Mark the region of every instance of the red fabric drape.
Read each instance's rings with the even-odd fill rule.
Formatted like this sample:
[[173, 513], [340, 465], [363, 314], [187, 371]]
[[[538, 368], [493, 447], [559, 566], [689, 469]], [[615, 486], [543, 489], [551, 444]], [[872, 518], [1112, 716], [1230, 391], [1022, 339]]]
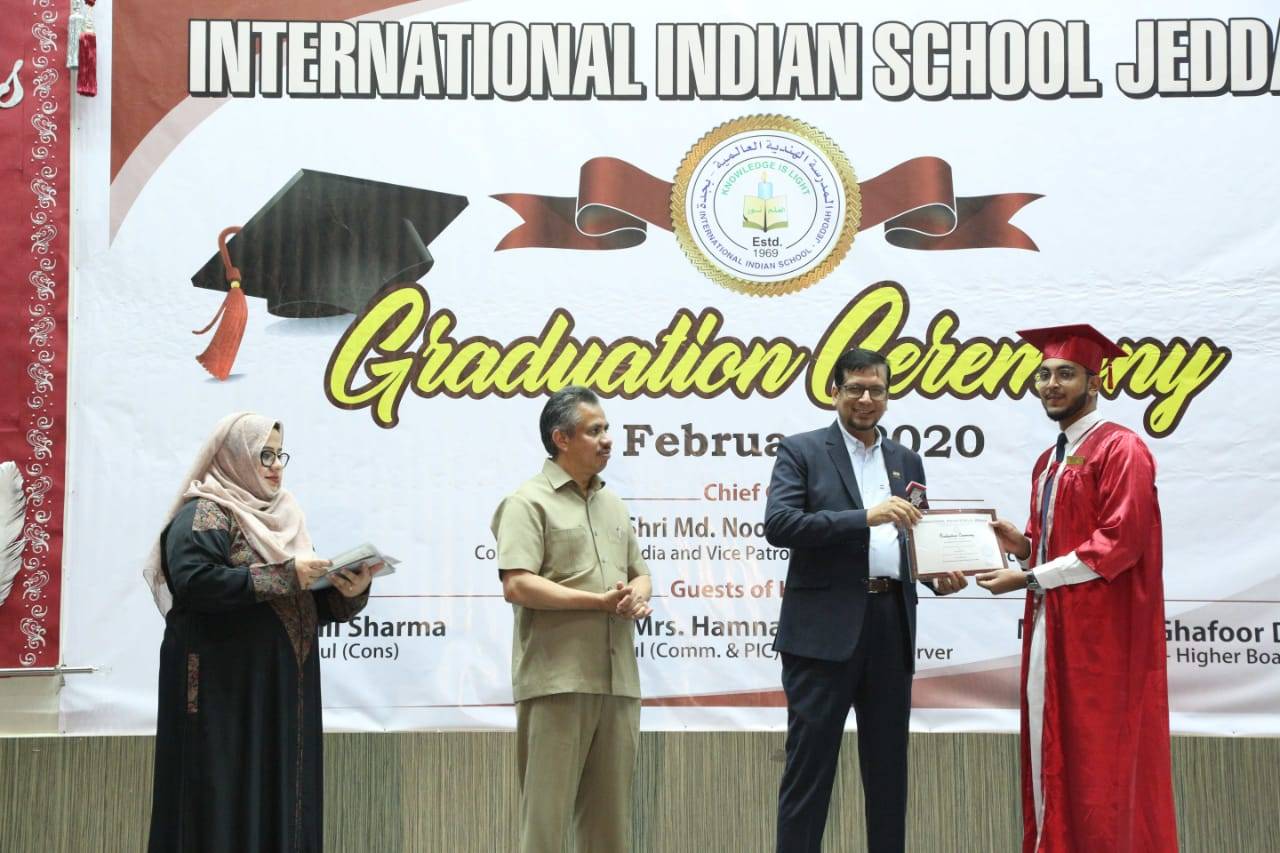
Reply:
[[0, 221], [0, 347], [0, 462], [15, 462], [23, 479], [26, 506], [21, 567], [0, 610], [0, 667], [47, 666], [58, 664], [66, 414], [69, 212], [70, 72], [65, 68], [68, 0], [5, 1], [0, 16], [7, 24], [0, 28], [0, 198], [5, 200]]

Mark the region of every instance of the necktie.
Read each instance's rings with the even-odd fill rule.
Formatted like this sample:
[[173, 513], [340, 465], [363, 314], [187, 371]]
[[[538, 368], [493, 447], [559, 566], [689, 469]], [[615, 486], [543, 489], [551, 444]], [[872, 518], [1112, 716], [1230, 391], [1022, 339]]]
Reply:
[[1036, 566], [1041, 565], [1046, 561], [1048, 533], [1047, 527], [1048, 509], [1051, 500], [1053, 483], [1059, 466], [1064, 458], [1067, 439], [1065, 432], [1060, 432], [1057, 440], [1053, 465], [1050, 467], [1040, 501], [1039, 523], [1039, 546]]

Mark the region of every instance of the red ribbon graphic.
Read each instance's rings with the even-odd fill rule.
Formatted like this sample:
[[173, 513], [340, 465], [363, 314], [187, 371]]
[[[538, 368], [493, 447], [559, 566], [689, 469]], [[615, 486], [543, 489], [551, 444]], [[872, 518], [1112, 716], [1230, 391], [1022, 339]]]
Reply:
[[[1032, 238], [1008, 221], [1024, 206], [1042, 196], [1034, 193], [1010, 193], [956, 198], [949, 163], [937, 157], [921, 157], [904, 162], [884, 173], [859, 184], [862, 207], [860, 231], [884, 223], [886, 241], [897, 247], [919, 250], [945, 250], [975, 248], [1013, 248], [1039, 251]], [[530, 248], [558, 248], [584, 250], [613, 250], [633, 247], [645, 241], [648, 223], [671, 231], [670, 200], [672, 184], [618, 158], [593, 158], [581, 166], [577, 197], [557, 197], [518, 193], [499, 194], [492, 196], [515, 210], [525, 220], [502, 239], [495, 250]]]

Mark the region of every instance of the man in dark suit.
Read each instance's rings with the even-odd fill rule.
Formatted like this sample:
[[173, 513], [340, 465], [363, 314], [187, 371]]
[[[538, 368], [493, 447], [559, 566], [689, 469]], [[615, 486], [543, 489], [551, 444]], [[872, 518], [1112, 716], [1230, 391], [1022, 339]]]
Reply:
[[[907, 499], [907, 485], [926, 482], [920, 455], [890, 440], [877, 426], [888, 405], [889, 367], [880, 353], [852, 348], [837, 360], [830, 385], [838, 417], [829, 427], [787, 437], [778, 447], [766, 509], [765, 530], [768, 542], [791, 551], [775, 649], [781, 654], [783, 685], [789, 707], [786, 764], [780, 787], [776, 850], [780, 853], [820, 851], [845, 720], [850, 706], [855, 710], [869, 850], [875, 853], [905, 850], [907, 751], [911, 685], [914, 670], [916, 589], [910, 580], [905, 531], [920, 518], [920, 510]], [[964, 575], [955, 572], [932, 583], [936, 594], [950, 594], [968, 585]]]

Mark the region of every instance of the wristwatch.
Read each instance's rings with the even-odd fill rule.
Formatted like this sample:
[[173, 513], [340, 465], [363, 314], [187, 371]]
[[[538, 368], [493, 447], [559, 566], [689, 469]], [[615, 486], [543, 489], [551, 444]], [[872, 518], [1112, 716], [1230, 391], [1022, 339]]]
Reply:
[[1040, 583], [1035, 574], [1034, 571], [1029, 570], [1025, 572], [1026, 584], [1027, 588], [1033, 592], [1039, 594], [1043, 594], [1043, 588]]

